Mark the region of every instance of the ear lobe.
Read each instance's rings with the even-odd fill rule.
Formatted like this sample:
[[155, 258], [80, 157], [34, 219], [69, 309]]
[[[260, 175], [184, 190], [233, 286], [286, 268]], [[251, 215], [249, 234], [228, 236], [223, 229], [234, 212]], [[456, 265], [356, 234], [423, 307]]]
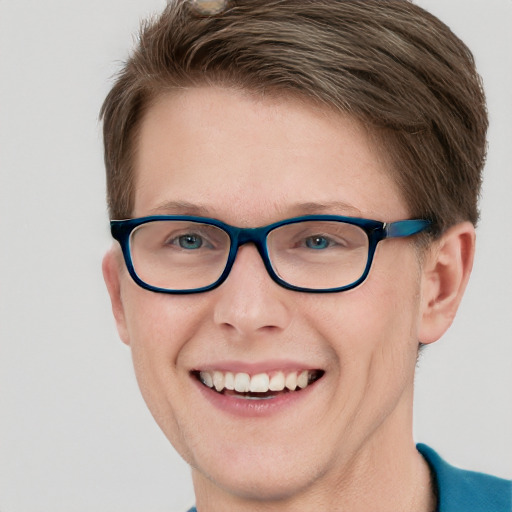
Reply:
[[463, 222], [448, 229], [425, 256], [422, 273], [421, 322], [418, 335], [420, 343], [427, 344], [437, 341], [449, 327], [453, 321], [468, 282], [472, 268], [475, 249], [475, 233], [474, 226], [469, 222]]
[[122, 260], [114, 245], [105, 255], [102, 262], [102, 270], [104, 279], [111, 301], [113, 314], [116, 322], [118, 332], [121, 339], [125, 344], [129, 345], [129, 338], [124, 309], [121, 297], [121, 287], [120, 274], [122, 270]]

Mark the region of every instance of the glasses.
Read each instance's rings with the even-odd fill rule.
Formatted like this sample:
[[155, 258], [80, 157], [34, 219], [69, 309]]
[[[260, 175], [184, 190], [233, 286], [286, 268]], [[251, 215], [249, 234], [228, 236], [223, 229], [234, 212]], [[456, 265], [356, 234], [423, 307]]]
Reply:
[[258, 228], [241, 228], [228, 225], [216, 219], [192, 216], [152, 216], [126, 220], [111, 220], [111, 233], [121, 246], [127, 268], [134, 281], [143, 288], [157, 292], [179, 294], [203, 292], [216, 288], [226, 280], [234, 263], [239, 247], [250, 242], [255, 245], [271, 278], [280, 285], [288, 289], [305, 292], [339, 292], [351, 289], [362, 283], [368, 275], [378, 242], [385, 239], [406, 237], [425, 231], [431, 223], [427, 220], [405, 220], [389, 223], [366, 219], [328, 215], [314, 215], [291, 218]]

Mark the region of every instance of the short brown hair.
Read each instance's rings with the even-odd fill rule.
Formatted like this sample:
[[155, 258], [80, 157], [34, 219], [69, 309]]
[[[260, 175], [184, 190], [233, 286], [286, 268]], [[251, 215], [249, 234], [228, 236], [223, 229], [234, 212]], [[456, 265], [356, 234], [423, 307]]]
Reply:
[[134, 178], [133, 160], [137, 147], [137, 131], [145, 110], [161, 94], [178, 87], [217, 84], [239, 87], [258, 93], [293, 93], [357, 118], [373, 132], [390, 158], [393, 176], [403, 194], [412, 216], [432, 219], [435, 234], [460, 221], [469, 220], [476, 224], [478, 217], [477, 204], [486, 149], [487, 117], [484, 94], [471, 52], [449, 28], [435, 17], [407, 0], [231, 0], [223, 12], [208, 16], [199, 13], [190, 0], [173, 0], [160, 16], [143, 24], [138, 43], [119, 75], [102, 108], [108, 201], [111, 218], [128, 218], [133, 210]]

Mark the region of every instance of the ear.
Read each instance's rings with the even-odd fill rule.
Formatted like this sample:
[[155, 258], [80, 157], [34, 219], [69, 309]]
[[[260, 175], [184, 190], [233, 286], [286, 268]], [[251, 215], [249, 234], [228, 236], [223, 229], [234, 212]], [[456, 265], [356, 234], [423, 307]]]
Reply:
[[116, 322], [118, 332], [121, 339], [125, 344], [129, 345], [129, 338], [124, 309], [121, 296], [121, 273], [124, 269], [119, 247], [113, 246], [105, 255], [103, 259], [102, 266], [103, 275], [111, 301], [113, 314]]
[[451, 325], [463, 296], [472, 268], [475, 249], [475, 233], [474, 226], [469, 222], [463, 222], [448, 229], [426, 254], [423, 264], [422, 273], [421, 322], [419, 332], [419, 343], [428, 344], [437, 341]]

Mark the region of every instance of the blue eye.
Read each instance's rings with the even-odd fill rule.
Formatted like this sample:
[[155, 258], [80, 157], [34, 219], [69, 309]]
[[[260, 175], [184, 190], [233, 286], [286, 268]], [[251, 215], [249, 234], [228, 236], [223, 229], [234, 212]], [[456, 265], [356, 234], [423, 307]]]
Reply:
[[203, 240], [201, 236], [193, 234], [187, 234], [179, 237], [178, 239], [178, 243], [181, 248], [190, 250], [197, 249], [201, 248], [203, 244]]
[[331, 244], [330, 240], [324, 237], [320, 236], [314, 236], [306, 239], [305, 242], [306, 247], [317, 250], [324, 249], [328, 248]]

